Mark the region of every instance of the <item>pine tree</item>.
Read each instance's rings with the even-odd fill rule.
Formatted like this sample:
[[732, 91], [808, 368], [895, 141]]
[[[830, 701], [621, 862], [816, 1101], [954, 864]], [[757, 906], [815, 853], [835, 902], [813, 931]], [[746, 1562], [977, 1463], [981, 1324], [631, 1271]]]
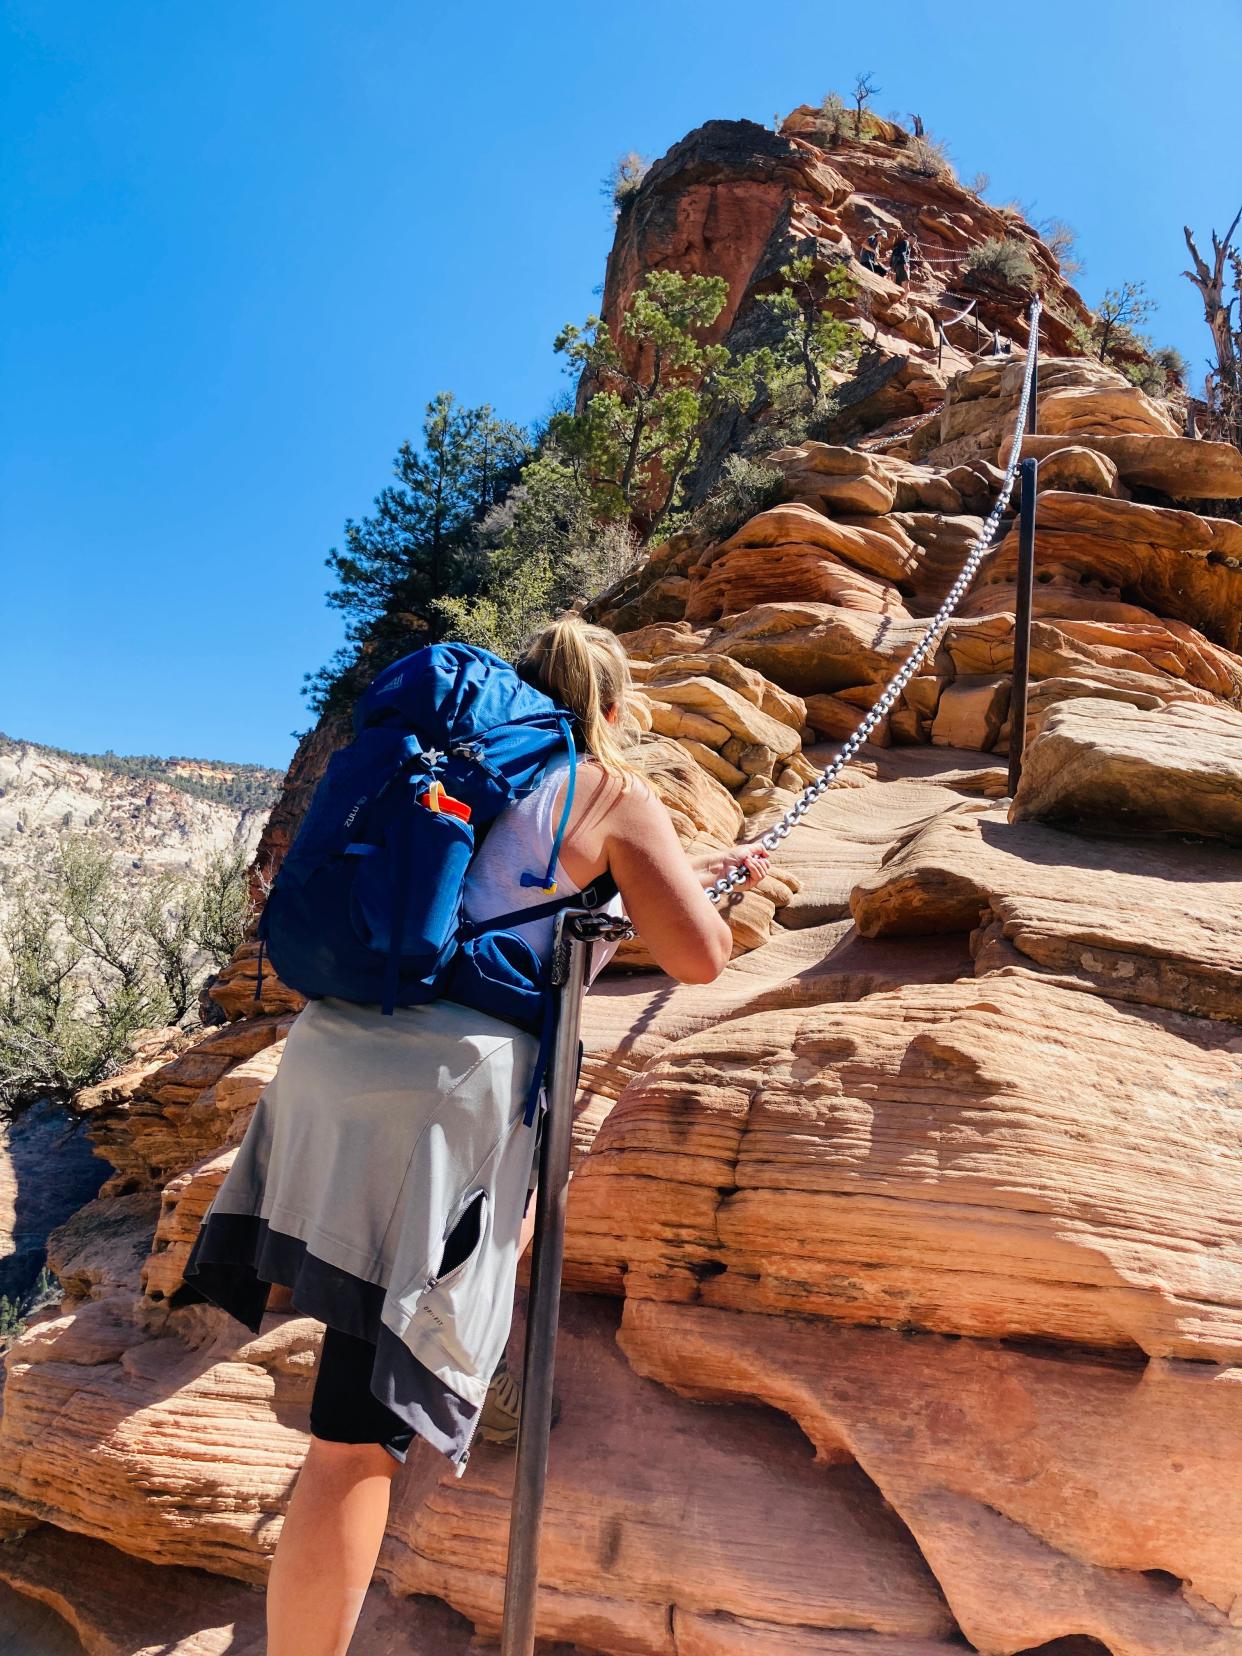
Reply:
[[778, 324], [781, 337], [773, 349], [777, 363], [801, 378], [812, 398], [817, 402], [823, 390], [823, 370], [854, 360], [858, 353], [861, 335], [851, 324], [832, 315], [826, 307], [834, 301], [851, 300], [857, 290], [841, 261], [820, 277], [813, 257], [807, 254], [780, 267], [784, 285], [775, 292], [758, 296]]
[[469, 554], [472, 527], [503, 497], [531, 449], [525, 428], [496, 417], [490, 405], [462, 408], [451, 392], [441, 392], [426, 406], [421, 447], [404, 442], [394, 461], [395, 482], [379, 492], [370, 515], [346, 522], [344, 549], [332, 549], [326, 561], [338, 581], [327, 602], [348, 616], [347, 642], [326, 667], [306, 676], [305, 690], [317, 712], [346, 703], [356, 690], [364, 653], [366, 678], [403, 653], [440, 636], [444, 621], [436, 606], [439, 599], [471, 594], [475, 569]]
[[628, 303], [620, 324], [624, 350], [603, 319], [592, 314], [582, 328], [567, 324], [554, 343], [573, 369], [584, 373], [588, 396], [581, 412], [560, 412], [551, 420], [551, 433], [598, 513], [606, 518], [632, 514], [648, 540], [675, 506], [683, 478], [693, 465], [703, 430], [714, 416], [729, 407], [747, 406], [773, 359], [765, 349], [736, 358], [724, 344], [706, 342], [703, 337], [722, 312], [729, 296], [726, 279], [671, 271], [649, 272]]

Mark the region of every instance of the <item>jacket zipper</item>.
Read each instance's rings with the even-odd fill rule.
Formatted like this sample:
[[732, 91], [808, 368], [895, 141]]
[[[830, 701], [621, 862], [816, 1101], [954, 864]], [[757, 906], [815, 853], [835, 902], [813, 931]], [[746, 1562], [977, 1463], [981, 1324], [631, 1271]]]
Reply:
[[[455, 1476], [459, 1479], [464, 1475], [471, 1453], [474, 1437], [481, 1423], [482, 1414], [486, 1403], [486, 1393], [471, 1426], [464, 1446], [459, 1457], [455, 1463]], [[464, 1197], [445, 1224], [443, 1232], [442, 1247], [451, 1234], [456, 1224], [469, 1206], [471, 1201], [479, 1196], [480, 1192], [473, 1189]], [[434, 1274], [427, 1278], [424, 1294], [434, 1288], [442, 1278]]]
[[470, 1430], [466, 1443], [456, 1464], [455, 1475], [459, 1480], [464, 1474], [471, 1454], [474, 1437], [480, 1425], [483, 1410], [486, 1405], [486, 1393], [483, 1402], [480, 1406]]

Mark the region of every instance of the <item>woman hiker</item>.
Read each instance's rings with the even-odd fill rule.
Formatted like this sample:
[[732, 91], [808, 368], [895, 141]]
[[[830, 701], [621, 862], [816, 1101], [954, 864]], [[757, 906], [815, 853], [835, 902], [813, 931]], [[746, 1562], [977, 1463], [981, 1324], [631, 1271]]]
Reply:
[[885, 268], [879, 261], [880, 247], [880, 237], [878, 232], [873, 232], [865, 241], [858, 255], [859, 262], [865, 268], [881, 275], [885, 274]]
[[[267, 1591], [267, 1656], [342, 1656], [348, 1649], [385, 1533], [392, 1477], [416, 1434], [453, 1459], [461, 1476], [492, 1380], [490, 1406], [512, 1425], [521, 1393], [503, 1367], [518, 1259], [533, 1231], [537, 1130], [524, 1125], [524, 1105], [539, 1040], [520, 1028], [446, 1000], [394, 1009], [324, 997], [310, 1001], [291, 1026], [276, 1075], [264, 1090], [229, 1172], [204, 1216], [185, 1268], [186, 1298], [211, 1298], [258, 1333], [272, 1283], [288, 1287], [292, 1305], [326, 1323], [309, 1412], [310, 1438], [271, 1565]], [[757, 843], [691, 857], [682, 851], [668, 810], [632, 767], [626, 754], [630, 676], [625, 651], [611, 633], [570, 616], [544, 629], [518, 664], [518, 674], [577, 716], [584, 748], [557, 870], [561, 891], [583, 892], [609, 873], [619, 893], [604, 907], [627, 915], [657, 964], [679, 982], [708, 983], [731, 957], [732, 933], [704, 892], [727, 868], [742, 864], [752, 885], [768, 870], [768, 853]], [[564, 803], [567, 757], [529, 793], [503, 810], [470, 864], [463, 898], [468, 919], [546, 903], [545, 891], [521, 882], [520, 871], [544, 860]], [[385, 1260], [407, 1261], [384, 1288], [376, 1280], [375, 1262], [333, 1228], [334, 1213], [349, 1211], [350, 1190], [360, 1191]], [[399, 1311], [402, 1292], [435, 1300], [434, 1330], [421, 1361], [378, 1313]], [[471, 1192], [445, 1241], [429, 1191], [464, 1166]], [[512, 927], [547, 961], [555, 922], [546, 917]], [[596, 946], [596, 970], [616, 946]]]

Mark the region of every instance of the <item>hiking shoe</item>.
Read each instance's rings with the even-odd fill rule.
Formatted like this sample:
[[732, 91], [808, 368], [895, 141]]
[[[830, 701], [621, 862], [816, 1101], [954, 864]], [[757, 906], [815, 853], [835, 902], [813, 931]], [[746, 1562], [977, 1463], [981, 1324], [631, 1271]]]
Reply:
[[[486, 1442], [511, 1448], [516, 1445], [523, 1392], [521, 1382], [508, 1369], [507, 1358], [503, 1357], [493, 1375], [480, 1416], [479, 1433]], [[552, 1404], [552, 1425], [560, 1418], [561, 1406], [559, 1398], [554, 1393]]]

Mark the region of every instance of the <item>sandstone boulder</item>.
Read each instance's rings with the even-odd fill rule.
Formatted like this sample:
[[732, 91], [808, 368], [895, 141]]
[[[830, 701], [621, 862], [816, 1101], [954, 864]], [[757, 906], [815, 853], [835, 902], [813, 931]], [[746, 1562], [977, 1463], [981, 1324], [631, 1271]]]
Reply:
[[852, 527], [800, 503], [793, 503], [770, 508], [754, 517], [701, 561], [699, 568], [706, 568], [733, 551], [798, 545], [814, 547], [867, 574], [894, 584], [912, 575], [916, 564], [916, 547], [891, 525], [883, 529], [868, 523]]
[[1006, 677], [962, 676], [945, 686], [938, 698], [930, 735], [934, 745], [989, 751], [995, 748], [1008, 715], [1010, 696], [1010, 679]]
[[1022, 776], [1012, 812], [1015, 821], [1030, 818], [1109, 829], [1185, 833], [1242, 844], [1242, 713], [1223, 705], [1207, 706], [1178, 703], [1145, 710], [1113, 700], [1076, 699], [1051, 707], [1026, 751]]
[[[1093, 429], [1079, 434], [1077, 442], [1109, 461], [1127, 485], [1147, 487], [1180, 499], [1242, 499], [1242, 453], [1229, 443], [1147, 433], [1114, 434]], [[1064, 438], [1041, 433], [1025, 435], [1022, 444], [1022, 456], [1043, 459], [1063, 447]], [[1002, 464], [1007, 457], [1007, 447], [997, 455]]]
[[697, 622], [715, 620], [795, 592], [810, 599], [869, 614], [906, 616], [908, 612], [897, 587], [859, 572], [817, 548], [797, 545], [783, 545], [763, 549], [745, 548], [729, 552], [714, 561], [701, 580], [692, 584], [685, 611], [688, 621]]
[[827, 604], [787, 601], [757, 605], [741, 615], [724, 618], [710, 636], [711, 648], [753, 667], [798, 696], [840, 692], [859, 685], [886, 682], [920, 637], [926, 625], [909, 619], [869, 616]]
[[[1225, 519], [1202, 518], [1186, 511], [1060, 491], [1040, 494], [1036, 531], [1036, 574], [1041, 583], [1061, 575], [1070, 583], [1098, 583], [1101, 589], [1143, 604], [1158, 616], [1185, 622], [1235, 652], [1242, 637], [1242, 526]], [[984, 598], [993, 585], [1013, 582], [1017, 561], [1017, 529], [1014, 525], [981, 572], [977, 595]]]
[[1047, 378], [1042, 376], [1038, 402], [1038, 430], [1053, 435], [1093, 432], [1108, 434], [1148, 434], [1172, 437], [1180, 435], [1177, 426], [1161, 407], [1137, 387], [1128, 384], [1099, 387], [1077, 385], [1046, 389]]
[[801, 444], [775, 450], [766, 457], [767, 463], [784, 472], [787, 500], [805, 504], [824, 515], [840, 512], [865, 515], [880, 515], [892, 510], [896, 497], [896, 483], [887, 466], [879, 459], [853, 448], [808, 441]]
[[[1038, 472], [1038, 486], [1041, 491], [1052, 489], [1116, 497], [1123, 495], [1115, 463], [1088, 446], [1068, 443], [1061, 447], [1050, 449], [1040, 461]], [[1022, 494], [1019, 486], [1018, 497]]]
[[652, 687], [652, 695], [658, 695], [662, 682], [684, 678], [687, 674], [702, 673], [722, 683], [759, 708], [770, 717], [798, 729], [805, 723], [805, 708], [800, 698], [786, 692], [759, 673], [721, 654], [704, 653], [692, 651], [671, 653], [649, 665], [633, 662], [635, 670], [643, 670], [643, 681]]

